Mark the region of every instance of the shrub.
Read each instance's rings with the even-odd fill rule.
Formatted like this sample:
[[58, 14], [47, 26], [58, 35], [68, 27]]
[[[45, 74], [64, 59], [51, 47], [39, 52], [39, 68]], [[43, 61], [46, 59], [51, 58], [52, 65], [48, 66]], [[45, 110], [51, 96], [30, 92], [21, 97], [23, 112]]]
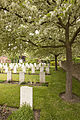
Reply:
[[55, 61], [51, 61], [50, 64], [51, 66], [55, 66]]
[[30, 106], [23, 105], [23, 106], [16, 111], [11, 114], [8, 118], [7, 120], [34, 120], [34, 116], [33, 111]]
[[11, 83], [10, 79], [8, 82], [9, 83]]
[[80, 63], [80, 57], [75, 57], [77, 58], [73, 58], [74, 63]]
[[19, 83], [22, 85], [26, 84], [26, 82], [24, 81], [24, 82]]
[[[55, 66], [55, 61], [51, 61], [50, 64], [51, 66]], [[58, 62], [57, 60], [57, 64], [58, 66]]]

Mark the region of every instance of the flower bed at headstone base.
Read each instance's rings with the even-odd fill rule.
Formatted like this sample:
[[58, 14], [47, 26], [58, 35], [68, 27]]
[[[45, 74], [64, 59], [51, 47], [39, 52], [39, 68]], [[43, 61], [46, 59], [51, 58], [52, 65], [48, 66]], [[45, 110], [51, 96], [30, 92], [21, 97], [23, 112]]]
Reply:
[[[18, 108], [15, 108], [7, 107], [6, 103], [5, 105], [1, 106], [0, 107], [0, 120], [7, 120], [10, 115], [12, 115], [13, 112], [18, 110]], [[33, 109], [34, 119], [35, 120], [39, 120], [40, 118], [40, 110], [38, 109]]]
[[0, 83], [3, 83], [8, 84], [6, 83], [15, 84], [23, 85], [36, 86], [44, 86], [48, 87], [48, 82], [43, 83], [39, 82], [33, 82], [27, 81], [29, 82], [23, 82], [19, 84], [19, 81], [12, 81], [14, 80], [10, 81], [6, 82], [8, 81], [1, 81]]

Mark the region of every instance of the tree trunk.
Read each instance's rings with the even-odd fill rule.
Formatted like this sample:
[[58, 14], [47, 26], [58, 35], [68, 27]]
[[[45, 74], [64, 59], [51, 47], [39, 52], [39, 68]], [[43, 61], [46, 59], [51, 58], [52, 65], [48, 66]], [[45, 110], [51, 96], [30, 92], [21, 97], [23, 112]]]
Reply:
[[66, 96], [68, 100], [71, 99], [72, 99], [72, 54], [71, 47], [68, 45], [66, 48], [66, 64], [67, 68], [66, 73]]
[[69, 29], [67, 28], [65, 33], [66, 41], [66, 69], [67, 67], [66, 72], [66, 91], [65, 96], [66, 94], [66, 99], [68, 100], [72, 99], [72, 53], [71, 46], [69, 40]]
[[57, 65], [57, 55], [55, 55], [55, 71], [57, 71], [58, 70]]

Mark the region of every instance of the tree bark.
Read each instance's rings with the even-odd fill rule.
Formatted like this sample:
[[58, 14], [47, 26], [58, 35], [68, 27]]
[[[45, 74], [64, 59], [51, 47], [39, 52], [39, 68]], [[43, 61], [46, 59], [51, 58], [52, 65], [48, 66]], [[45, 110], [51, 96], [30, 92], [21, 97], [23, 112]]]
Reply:
[[65, 96], [66, 94], [66, 99], [68, 100], [72, 99], [72, 53], [71, 46], [69, 40], [69, 27], [68, 27], [65, 32], [66, 42], [66, 69], [67, 67], [66, 72], [66, 91]]
[[66, 68], [67, 66], [66, 75], [66, 94], [67, 100], [73, 99], [72, 98], [72, 52], [71, 47], [72, 46], [68, 45], [66, 47]]
[[55, 55], [55, 71], [57, 71], [58, 70], [57, 65], [57, 55]]

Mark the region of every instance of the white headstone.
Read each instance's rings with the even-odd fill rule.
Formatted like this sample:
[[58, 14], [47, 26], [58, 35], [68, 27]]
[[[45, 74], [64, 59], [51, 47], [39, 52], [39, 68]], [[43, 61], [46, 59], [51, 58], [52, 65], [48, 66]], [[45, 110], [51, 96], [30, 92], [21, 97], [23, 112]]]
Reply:
[[21, 66], [21, 63], [18, 63], [19, 67]]
[[31, 87], [26, 86], [22, 86], [20, 89], [20, 107], [22, 107], [22, 105], [26, 104], [27, 105], [31, 105], [29, 106], [33, 107], [33, 88]]
[[22, 69], [25, 74], [26, 72], [26, 68], [25, 65]]
[[39, 65], [36, 65], [36, 70], [39, 70]]
[[44, 67], [42, 65], [40, 68], [40, 72], [43, 72], [44, 71]]
[[36, 67], [36, 63], [34, 63], [35, 68]]
[[11, 81], [12, 80], [12, 76], [11, 71], [8, 71], [7, 74], [7, 81]]
[[0, 68], [2, 68], [2, 64], [0, 62]]
[[50, 67], [50, 63], [48, 63], [48, 67]]
[[39, 63], [39, 67], [41, 67], [41, 63]]
[[24, 66], [24, 62], [22, 65], [22, 69], [23, 69], [25, 65]]
[[19, 72], [19, 83], [20, 83], [24, 82], [25, 76], [24, 72]]
[[19, 59], [19, 63], [23, 63], [23, 60], [21, 59]]
[[30, 69], [32, 69], [32, 73], [35, 73], [35, 67], [34, 66]]
[[6, 62], [6, 66], [7, 68], [7, 64]]
[[45, 83], [45, 72], [40, 72], [40, 81], [41, 83]]
[[13, 67], [13, 64], [11, 64], [13, 63], [9, 64], [9, 67], [12, 71]]
[[28, 63], [25, 64], [28, 69]]
[[28, 69], [31, 68], [30, 65], [28, 65]]
[[46, 66], [46, 63], [42, 63], [42, 66]]
[[5, 68], [5, 73], [9, 72], [8, 71], [8, 67]]
[[34, 64], [30, 63], [30, 67], [33, 67], [33, 65]]
[[46, 67], [46, 73], [49, 74], [49, 67]]
[[3, 63], [2, 59], [1, 62], [2, 63]]
[[16, 63], [15, 67], [16, 65], [16, 68], [18, 68], [18, 64]]
[[13, 73], [17, 73], [17, 69], [16, 66], [14, 66]]

